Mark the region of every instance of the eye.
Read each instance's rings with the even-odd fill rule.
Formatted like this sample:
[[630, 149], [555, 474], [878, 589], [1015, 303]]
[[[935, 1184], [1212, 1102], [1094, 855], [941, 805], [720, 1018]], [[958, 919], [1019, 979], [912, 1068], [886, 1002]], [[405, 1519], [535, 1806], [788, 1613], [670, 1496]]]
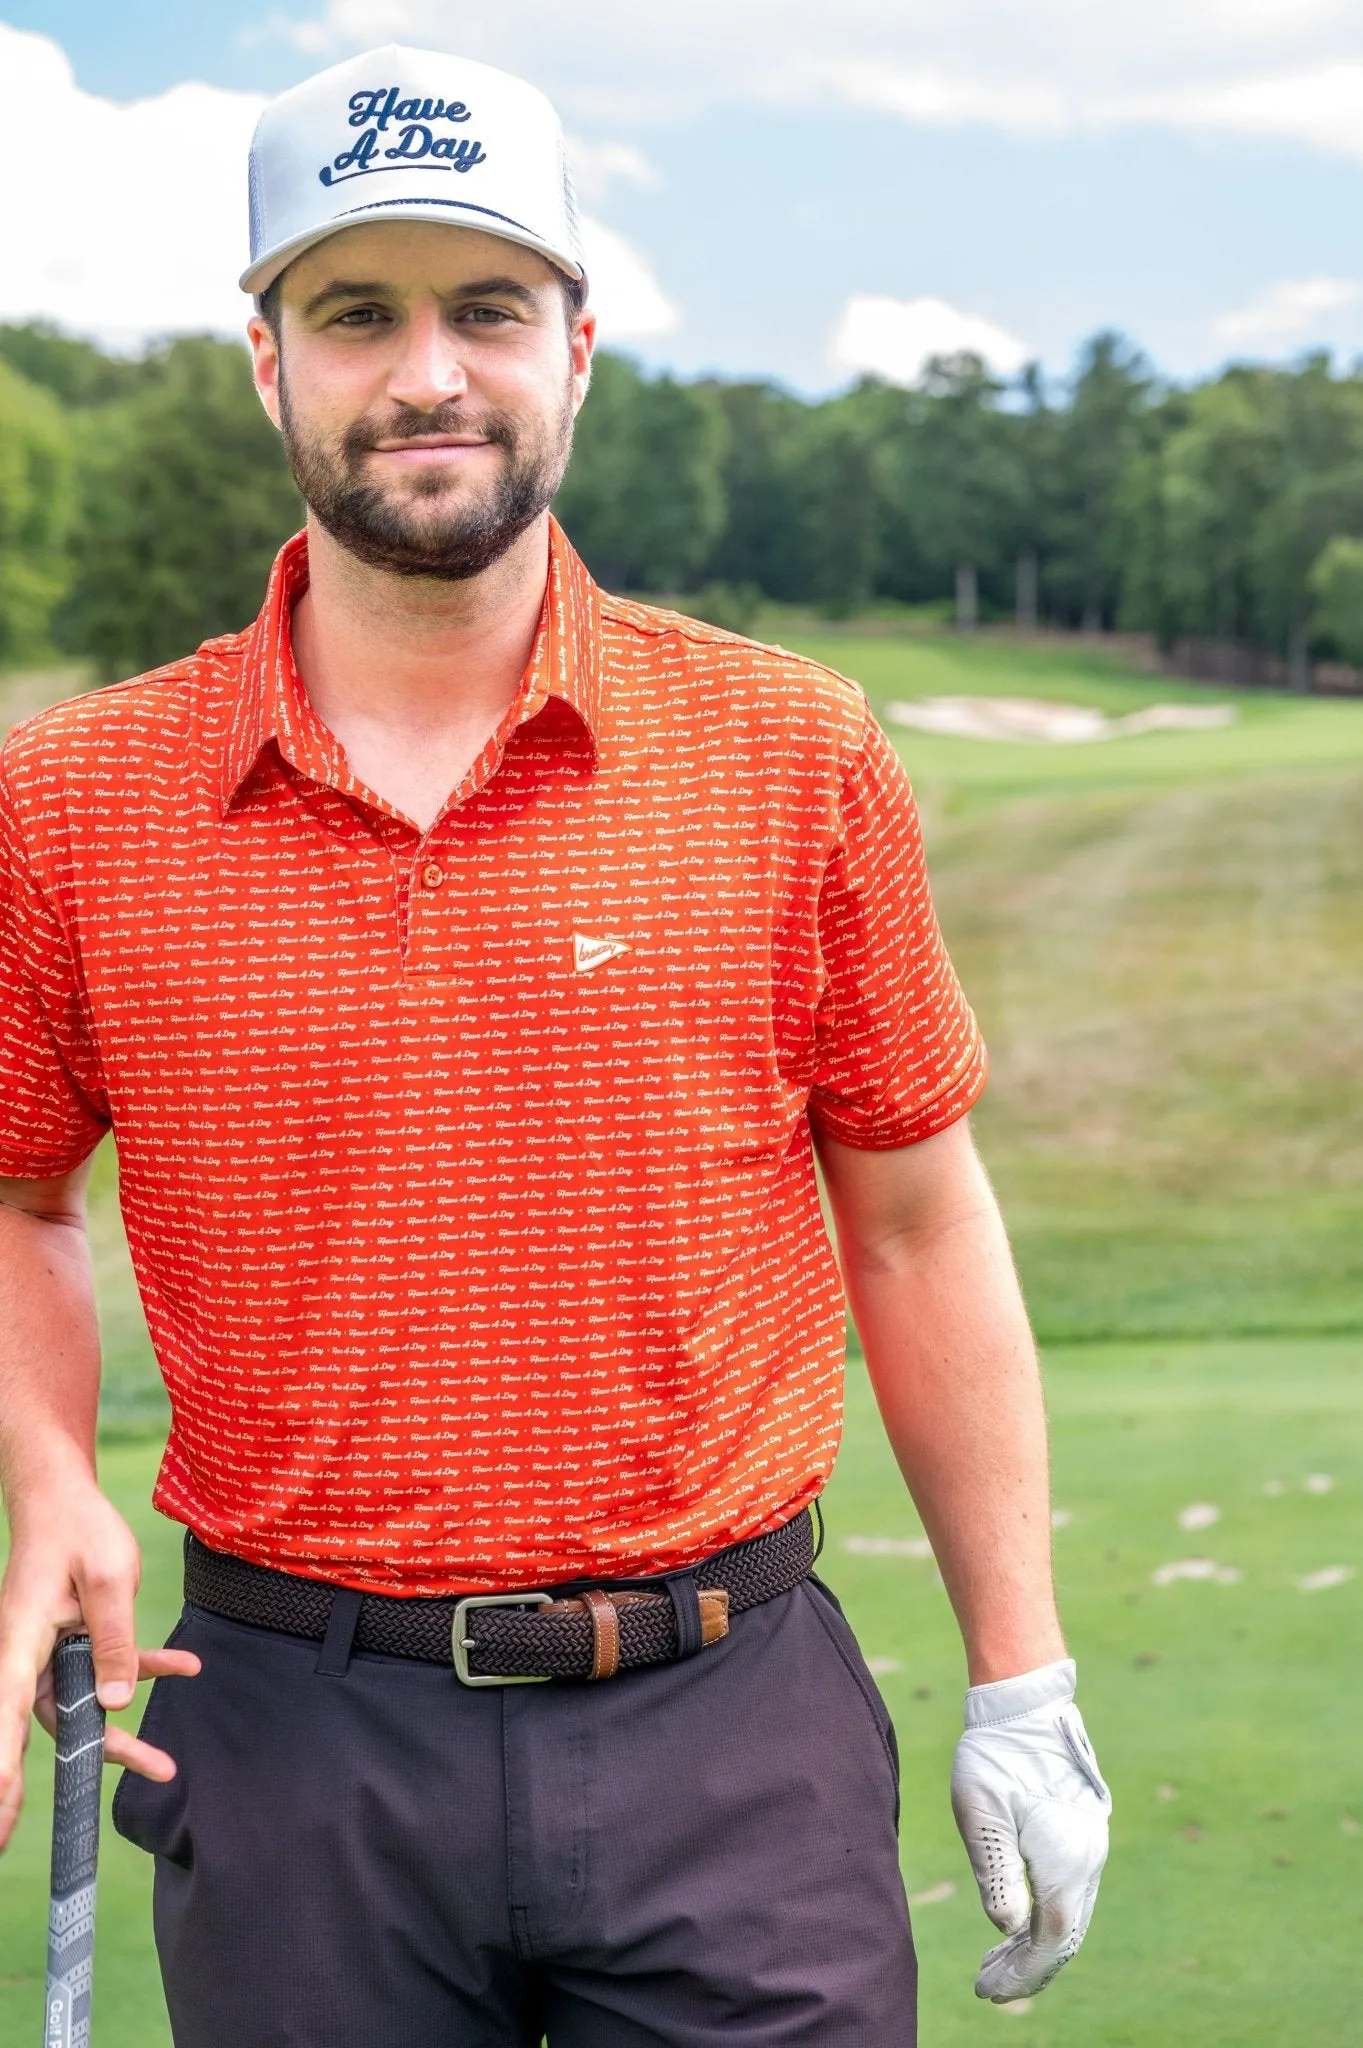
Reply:
[[333, 322], [334, 326], [355, 330], [378, 324], [387, 318], [381, 308], [374, 306], [358, 306], [346, 310], [338, 315]]
[[459, 316], [462, 320], [485, 326], [505, 324], [512, 321], [514, 317], [507, 309], [493, 305], [477, 305], [465, 309]]

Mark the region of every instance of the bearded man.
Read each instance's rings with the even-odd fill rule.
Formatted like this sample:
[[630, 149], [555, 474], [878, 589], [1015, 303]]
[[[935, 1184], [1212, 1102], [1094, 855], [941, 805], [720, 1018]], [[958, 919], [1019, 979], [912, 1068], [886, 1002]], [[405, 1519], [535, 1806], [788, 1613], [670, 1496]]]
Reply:
[[[177, 2048], [382, 2048], [439, 2042], [486, 2048], [899, 2048], [915, 2039], [913, 1948], [898, 1864], [894, 1732], [853, 1636], [813, 1567], [812, 1515], [837, 1450], [847, 1284], [883, 1415], [963, 1629], [970, 1686], [952, 1790], [987, 1911], [1004, 1934], [977, 1987], [998, 2000], [1037, 1990], [1083, 1939], [1105, 1851], [1108, 1796], [1084, 1735], [1051, 1592], [1045, 1433], [1035, 1358], [997, 1210], [967, 1134], [985, 1055], [934, 922], [912, 796], [857, 687], [807, 661], [599, 591], [549, 514], [587, 388], [594, 331], [557, 117], [522, 81], [446, 55], [388, 47], [320, 74], [266, 110], [251, 156], [254, 375], [308, 505], [307, 529], [282, 549], [256, 624], [152, 675], [58, 708], [11, 736], [0, 781], [5, 934], [0, 967], [0, 1460], [14, 1539], [0, 1610], [0, 1834], [12, 1828], [31, 1708], [51, 1724], [50, 1654], [61, 1631], [88, 1626], [106, 1708], [157, 1677], [139, 1739], [112, 1731], [118, 1828], [155, 1857], [155, 1927]], [[155, 1499], [186, 1531], [186, 1611], [166, 1650], [136, 1650], [137, 1547], [94, 1476], [99, 1354], [81, 1201], [90, 1154], [113, 1131], [131, 1252], [174, 1416]], [[842, 1276], [820, 1218], [816, 1152], [836, 1217]]]

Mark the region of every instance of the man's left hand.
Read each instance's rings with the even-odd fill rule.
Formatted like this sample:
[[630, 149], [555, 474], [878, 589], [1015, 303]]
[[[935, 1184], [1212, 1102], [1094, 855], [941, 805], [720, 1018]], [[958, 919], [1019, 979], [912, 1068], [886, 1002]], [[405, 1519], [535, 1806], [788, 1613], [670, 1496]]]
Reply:
[[1065, 1660], [1017, 1677], [970, 1689], [966, 1699], [966, 1730], [957, 1748], [952, 1778], [952, 1805], [988, 1916], [1008, 1938], [985, 1956], [976, 1986], [977, 1996], [1003, 2003], [1038, 1993], [1079, 1949], [1087, 1930], [1107, 1852], [1111, 1796], [1099, 1770], [1074, 1698], [1075, 1665]]

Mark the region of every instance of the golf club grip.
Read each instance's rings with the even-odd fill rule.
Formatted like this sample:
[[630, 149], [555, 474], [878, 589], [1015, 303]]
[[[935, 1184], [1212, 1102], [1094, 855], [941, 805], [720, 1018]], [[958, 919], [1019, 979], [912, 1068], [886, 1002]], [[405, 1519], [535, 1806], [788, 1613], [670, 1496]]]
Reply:
[[104, 1742], [104, 1715], [95, 1695], [95, 1675], [89, 1636], [76, 1634], [59, 1642], [54, 1657], [57, 1730], [44, 2048], [85, 2048], [89, 2041], [95, 1919], [95, 1896]]

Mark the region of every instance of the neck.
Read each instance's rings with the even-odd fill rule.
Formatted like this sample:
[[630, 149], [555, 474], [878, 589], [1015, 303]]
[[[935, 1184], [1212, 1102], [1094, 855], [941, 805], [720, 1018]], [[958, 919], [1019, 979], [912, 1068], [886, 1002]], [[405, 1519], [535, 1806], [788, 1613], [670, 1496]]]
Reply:
[[309, 588], [294, 610], [293, 637], [298, 670], [320, 714], [320, 697], [396, 721], [440, 724], [445, 712], [472, 699], [502, 697], [502, 710], [512, 700], [530, 654], [542, 609], [548, 570], [548, 515], [522, 534], [500, 560], [478, 576], [459, 582], [396, 575], [360, 562], [309, 517]]
[[515, 698], [534, 644], [548, 578], [548, 514], [519, 537], [498, 563], [463, 583], [398, 576], [360, 562], [309, 517], [309, 588], [293, 610], [292, 641], [299, 675], [317, 714], [342, 744], [353, 771], [378, 794], [426, 827], [497, 728]]

